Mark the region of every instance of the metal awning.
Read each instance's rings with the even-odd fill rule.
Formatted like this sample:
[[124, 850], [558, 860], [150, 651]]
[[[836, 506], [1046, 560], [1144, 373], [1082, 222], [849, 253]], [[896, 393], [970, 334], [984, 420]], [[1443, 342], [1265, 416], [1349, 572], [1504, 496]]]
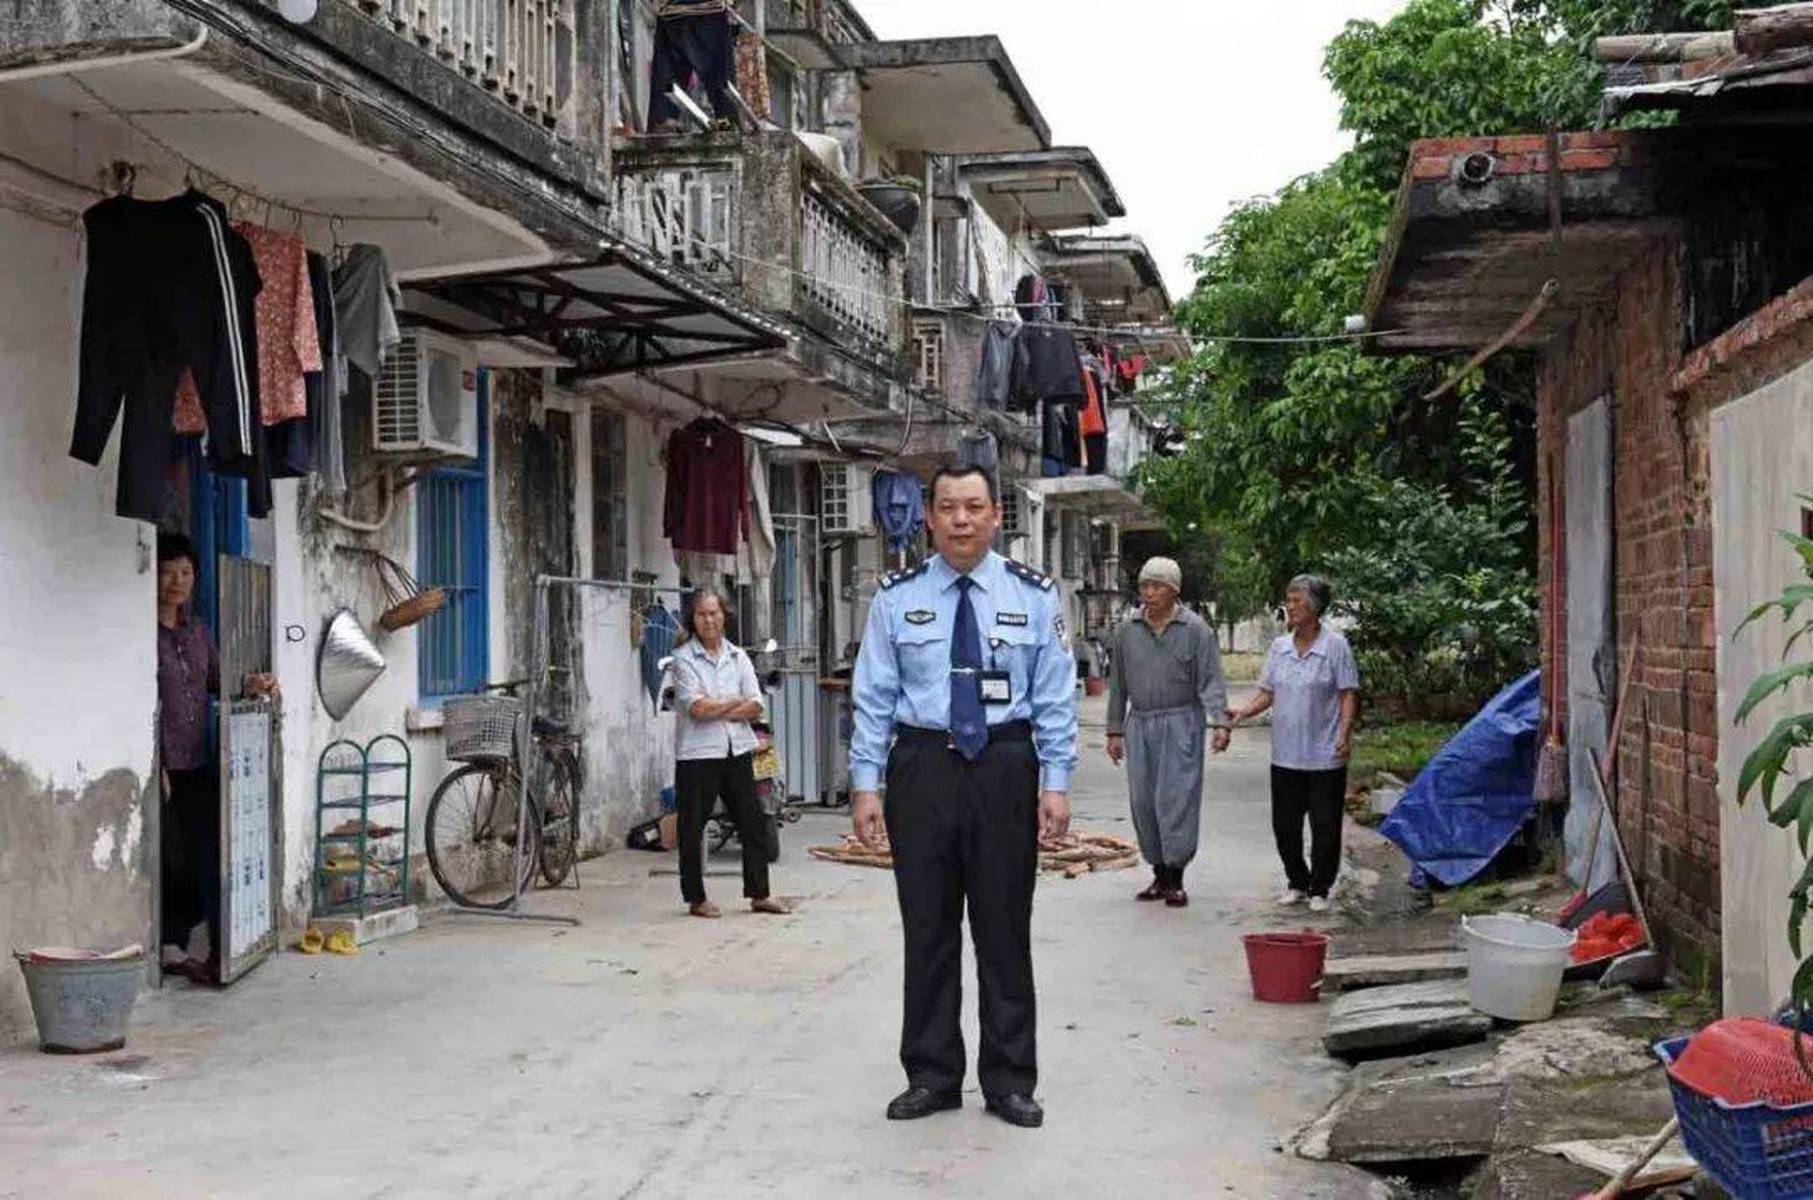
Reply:
[[772, 352], [787, 347], [790, 338], [779, 326], [739, 307], [636, 249], [612, 243], [590, 262], [525, 268], [477, 275], [411, 280], [406, 286], [406, 308], [425, 321], [465, 337], [500, 340], [530, 338], [553, 347], [585, 378], [700, 365], [726, 358]]

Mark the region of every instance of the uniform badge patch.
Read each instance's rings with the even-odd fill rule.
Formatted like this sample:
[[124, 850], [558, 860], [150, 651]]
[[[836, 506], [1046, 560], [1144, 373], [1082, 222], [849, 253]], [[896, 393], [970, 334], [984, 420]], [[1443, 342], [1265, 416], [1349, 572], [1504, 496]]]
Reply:
[[1067, 626], [1064, 618], [1061, 614], [1054, 617], [1054, 633], [1060, 642], [1067, 642]]
[[1028, 614], [1022, 613], [998, 612], [995, 622], [1000, 625], [1022, 627], [1028, 626]]
[[913, 610], [905, 613], [905, 618], [908, 623], [915, 625], [922, 625], [930, 623], [935, 620], [936, 614], [928, 610]]

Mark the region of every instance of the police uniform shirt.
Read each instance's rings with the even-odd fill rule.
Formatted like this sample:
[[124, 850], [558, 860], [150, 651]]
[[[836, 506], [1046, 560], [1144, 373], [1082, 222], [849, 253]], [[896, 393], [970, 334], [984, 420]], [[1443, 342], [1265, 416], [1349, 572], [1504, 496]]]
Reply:
[[[918, 567], [884, 577], [871, 606], [851, 685], [854, 711], [851, 751], [851, 786], [854, 791], [877, 791], [897, 725], [948, 731], [952, 672], [951, 642], [959, 597], [958, 572], [937, 554]], [[980, 635], [983, 670], [1007, 677], [1008, 697], [1004, 703], [985, 690], [985, 716], [990, 726], [1021, 720], [1031, 721], [1044, 790], [1065, 791], [1077, 759], [1076, 672], [1063, 617], [1062, 601], [1051, 578], [991, 551], [972, 572], [971, 601]]]

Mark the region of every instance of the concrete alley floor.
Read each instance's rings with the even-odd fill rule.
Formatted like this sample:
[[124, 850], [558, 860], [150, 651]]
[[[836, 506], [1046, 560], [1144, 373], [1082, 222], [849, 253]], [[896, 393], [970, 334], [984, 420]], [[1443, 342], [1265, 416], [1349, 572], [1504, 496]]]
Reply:
[[[1251, 1001], [1238, 934], [1282, 924], [1267, 905], [1277, 883], [1268, 819], [1265, 730], [1247, 731], [1209, 768], [1203, 842], [1185, 911], [1134, 902], [1144, 870], [1040, 880], [1034, 924], [1045, 1128], [1019, 1131], [984, 1113], [972, 1078], [964, 1110], [910, 1123], [886, 1122], [882, 1108], [903, 1083], [896, 1057], [901, 963], [892, 878], [884, 872], [815, 861], [805, 847], [836, 842], [848, 818], [816, 811], [784, 830], [776, 889], [805, 899], [790, 918], [758, 918], [741, 908], [734, 877], [709, 880], [727, 915], [716, 923], [685, 918], [673, 876], [650, 877], [663, 858], [625, 850], [582, 865], [583, 891], [534, 894], [530, 907], [582, 916], [580, 929], [431, 915], [423, 930], [344, 959], [284, 953], [225, 993], [174, 985], [141, 998], [127, 1050], [97, 1057], [53, 1057], [23, 1045], [0, 1053], [0, 1197], [129, 1196], [817, 1197], [1138, 1195], [1356, 1199], [1386, 1194], [1368, 1175], [1291, 1158], [1275, 1147], [1335, 1096], [1342, 1070], [1320, 1051], [1321, 1006], [1265, 1007]], [[1073, 795], [1076, 827], [1131, 835], [1121, 775], [1104, 758], [1100, 699], [1084, 702], [1083, 762]], [[973, 973], [966, 989], [966, 1040], [975, 1054]]]

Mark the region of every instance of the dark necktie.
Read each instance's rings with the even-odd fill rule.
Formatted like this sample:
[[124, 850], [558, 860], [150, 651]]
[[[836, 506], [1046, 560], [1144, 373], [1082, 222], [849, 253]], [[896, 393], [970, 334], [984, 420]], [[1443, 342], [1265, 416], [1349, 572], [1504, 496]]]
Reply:
[[953, 745], [968, 760], [974, 762], [986, 747], [988, 739], [985, 713], [980, 690], [981, 644], [978, 624], [970, 596], [975, 581], [965, 574], [956, 580], [959, 593], [951, 645], [951, 686], [950, 719]]

